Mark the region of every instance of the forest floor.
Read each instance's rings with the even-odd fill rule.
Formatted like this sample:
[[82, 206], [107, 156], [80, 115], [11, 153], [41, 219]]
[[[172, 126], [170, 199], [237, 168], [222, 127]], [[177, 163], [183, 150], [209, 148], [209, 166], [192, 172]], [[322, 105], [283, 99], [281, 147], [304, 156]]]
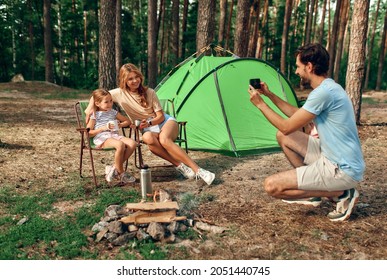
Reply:
[[[336, 223], [330, 222], [326, 215], [335, 208], [327, 199], [317, 208], [297, 205], [290, 205], [270, 197], [263, 190], [262, 183], [267, 176], [291, 168], [283, 153], [276, 153], [236, 158], [210, 153], [190, 151], [190, 156], [201, 166], [216, 173], [216, 178], [212, 186], [208, 187], [201, 181], [184, 180], [173, 169], [163, 168], [152, 170], [153, 187], [166, 189], [173, 194], [188, 192], [210, 198], [202, 202], [194, 212], [197, 216], [216, 225], [228, 229], [222, 234], [206, 234], [207, 237], [184, 241], [187, 251], [185, 256], [171, 255], [171, 259], [262, 259], [387, 259], [387, 197], [385, 189], [387, 180], [387, 92], [367, 92], [364, 96], [359, 131], [367, 167], [363, 181], [359, 185], [360, 198], [356, 208], [348, 221]], [[15, 192], [27, 195], [38, 190], [50, 191], [62, 188], [77, 175], [79, 159], [79, 135], [75, 129], [76, 125], [73, 108], [76, 99], [45, 99], [44, 93], [57, 92], [59, 87], [40, 82], [23, 82], [19, 83], [0, 83], [0, 186], [11, 185], [15, 187]], [[113, 159], [112, 154], [100, 153], [96, 155], [96, 170], [100, 175], [98, 179], [103, 182], [103, 167]], [[62, 201], [57, 204], [63, 213], [68, 213], [88, 202], [83, 197], [78, 201]], [[136, 185], [123, 187], [139, 189], [139, 172], [130, 164], [129, 169], [137, 179]], [[103, 243], [98, 245], [100, 250], [109, 251], [109, 256], [114, 255], [114, 249]], [[152, 165], [157, 159], [146, 151], [145, 160]], [[89, 174], [90, 182], [86, 183], [85, 188], [94, 188]], [[71, 94], [71, 89], [61, 89], [62, 94]], [[4, 210], [0, 210], [0, 216], [6, 214]]]

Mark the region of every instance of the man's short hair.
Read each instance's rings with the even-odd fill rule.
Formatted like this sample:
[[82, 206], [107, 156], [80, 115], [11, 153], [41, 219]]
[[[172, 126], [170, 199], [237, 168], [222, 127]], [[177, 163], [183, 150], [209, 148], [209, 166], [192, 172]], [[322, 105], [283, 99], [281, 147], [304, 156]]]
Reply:
[[329, 54], [325, 48], [320, 44], [316, 43], [312, 43], [301, 47], [296, 50], [295, 54], [296, 58], [298, 55], [300, 60], [303, 64], [307, 64], [309, 61], [313, 66], [313, 73], [319, 76], [327, 75], [329, 68]]

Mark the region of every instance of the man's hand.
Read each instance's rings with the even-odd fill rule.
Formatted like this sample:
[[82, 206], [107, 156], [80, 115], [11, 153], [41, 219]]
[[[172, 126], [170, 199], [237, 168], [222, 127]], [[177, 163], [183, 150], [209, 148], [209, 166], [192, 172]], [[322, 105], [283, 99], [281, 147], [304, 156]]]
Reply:
[[[249, 85], [249, 87], [248, 91], [250, 95], [250, 100], [255, 106], [259, 108], [259, 104], [260, 105], [265, 103], [261, 96], [262, 93], [263, 95], [263, 89], [256, 89]], [[267, 86], [265, 84], [266, 88], [267, 90]]]

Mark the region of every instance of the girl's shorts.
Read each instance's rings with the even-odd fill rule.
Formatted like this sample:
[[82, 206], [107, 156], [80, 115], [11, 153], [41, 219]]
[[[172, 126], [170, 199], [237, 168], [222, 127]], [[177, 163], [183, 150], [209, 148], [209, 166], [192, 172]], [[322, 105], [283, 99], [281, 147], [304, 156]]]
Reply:
[[125, 136], [119, 135], [119, 134], [115, 132], [106, 131], [99, 134], [94, 137], [93, 142], [96, 146], [97, 148], [101, 148], [102, 145], [107, 139], [112, 138], [118, 140], [122, 139]]

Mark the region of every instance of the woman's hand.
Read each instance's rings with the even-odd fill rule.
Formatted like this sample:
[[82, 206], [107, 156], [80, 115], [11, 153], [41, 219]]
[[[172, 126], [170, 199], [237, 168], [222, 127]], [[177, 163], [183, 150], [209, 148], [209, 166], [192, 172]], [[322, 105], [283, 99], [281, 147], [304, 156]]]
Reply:
[[141, 120], [141, 122], [139, 126], [139, 130], [140, 128], [141, 130], [145, 128], [149, 127], [149, 124], [146, 119], [142, 119], [144, 120]]

